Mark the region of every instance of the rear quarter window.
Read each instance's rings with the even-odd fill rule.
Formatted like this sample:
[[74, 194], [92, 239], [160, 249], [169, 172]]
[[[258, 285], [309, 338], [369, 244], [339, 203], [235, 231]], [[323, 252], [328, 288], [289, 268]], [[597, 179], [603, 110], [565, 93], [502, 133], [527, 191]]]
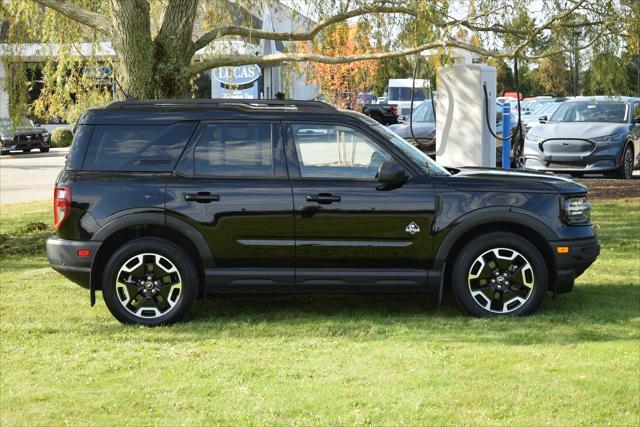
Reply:
[[196, 122], [182, 122], [168, 125], [94, 125], [91, 140], [86, 152], [83, 165], [83, 170], [90, 171], [151, 171], [164, 172], [171, 171], [175, 165], [196, 126]]
[[78, 125], [74, 131], [74, 137], [67, 156], [66, 167], [67, 170], [81, 170], [87, 146], [92, 134], [93, 125]]

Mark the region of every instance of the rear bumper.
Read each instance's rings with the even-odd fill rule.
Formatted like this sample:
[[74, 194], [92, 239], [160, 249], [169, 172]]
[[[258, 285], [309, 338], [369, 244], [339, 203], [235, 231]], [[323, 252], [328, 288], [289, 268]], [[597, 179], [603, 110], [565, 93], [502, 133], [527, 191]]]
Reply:
[[[573, 288], [575, 279], [581, 275], [597, 258], [600, 252], [600, 245], [596, 237], [591, 238], [557, 241], [551, 242], [554, 254], [556, 267], [556, 293], [565, 293], [570, 292]], [[565, 246], [569, 248], [569, 252], [565, 254], [561, 254], [557, 253], [557, 247]]]
[[[91, 264], [101, 242], [76, 241], [61, 239], [54, 237], [48, 239], [46, 243], [46, 250], [48, 259], [51, 267], [75, 283], [89, 290], [90, 284]], [[78, 249], [89, 250], [89, 256], [78, 256]]]

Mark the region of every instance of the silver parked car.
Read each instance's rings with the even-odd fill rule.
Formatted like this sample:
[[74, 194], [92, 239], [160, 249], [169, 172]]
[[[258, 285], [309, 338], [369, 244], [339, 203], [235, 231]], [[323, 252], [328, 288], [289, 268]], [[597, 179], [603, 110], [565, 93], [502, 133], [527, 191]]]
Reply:
[[633, 170], [640, 167], [640, 98], [624, 97], [595, 96], [572, 98], [562, 103], [548, 119], [547, 123], [533, 126], [526, 135], [524, 149], [524, 169], [559, 172], [580, 176], [586, 173], [598, 173], [611, 174], [619, 178], [631, 179]]

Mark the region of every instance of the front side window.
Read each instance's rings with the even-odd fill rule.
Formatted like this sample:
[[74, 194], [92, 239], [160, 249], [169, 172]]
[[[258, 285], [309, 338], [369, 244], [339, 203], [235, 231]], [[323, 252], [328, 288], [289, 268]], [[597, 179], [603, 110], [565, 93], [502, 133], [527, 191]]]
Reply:
[[194, 153], [194, 173], [199, 176], [274, 177], [273, 167], [272, 140], [272, 125], [268, 123], [257, 123], [252, 124], [244, 123], [236, 124], [208, 124], [204, 129], [197, 143]]
[[300, 168], [301, 176], [307, 178], [375, 179], [378, 169], [383, 162], [392, 158], [385, 150], [363, 133], [349, 127], [320, 124], [292, 124], [292, 130]]

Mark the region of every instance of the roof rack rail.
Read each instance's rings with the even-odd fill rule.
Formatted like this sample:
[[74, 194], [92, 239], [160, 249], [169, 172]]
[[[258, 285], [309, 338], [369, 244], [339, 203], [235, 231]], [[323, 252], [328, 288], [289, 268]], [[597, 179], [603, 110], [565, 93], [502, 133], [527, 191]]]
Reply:
[[126, 100], [113, 102], [104, 107], [107, 109], [122, 109], [137, 108], [141, 109], [154, 108], [218, 108], [239, 109], [249, 111], [288, 111], [311, 112], [325, 111], [326, 112], [337, 112], [336, 108], [326, 103], [319, 101], [287, 100], [253, 99], [159, 99], [155, 100]]

